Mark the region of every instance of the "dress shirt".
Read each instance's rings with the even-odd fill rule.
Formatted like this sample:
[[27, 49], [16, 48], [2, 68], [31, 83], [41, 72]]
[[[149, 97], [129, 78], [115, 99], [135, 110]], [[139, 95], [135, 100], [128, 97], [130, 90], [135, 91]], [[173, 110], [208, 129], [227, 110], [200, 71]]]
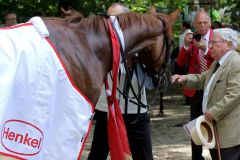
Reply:
[[206, 52], [205, 50], [204, 55], [207, 55], [208, 51], [208, 44], [210, 37], [210, 29], [209, 29], [206, 35], [202, 37], [203, 41], [206, 46]]
[[[202, 109], [203, 113], [205, 113], [207, 109], [207, 105], [209, 92], [210, 90], [211, 84], [214, 78], [216, 73], [217, 73], [218, 69], [216, 72], [212, 74], [211, 78], [208, 83], [206, 89], [205, 88], [203, 98], [202, 105]], [[224, 63], [225, 59], [229, 56], [231, 50], [227, 52], [219, 61], [220, 66]]]

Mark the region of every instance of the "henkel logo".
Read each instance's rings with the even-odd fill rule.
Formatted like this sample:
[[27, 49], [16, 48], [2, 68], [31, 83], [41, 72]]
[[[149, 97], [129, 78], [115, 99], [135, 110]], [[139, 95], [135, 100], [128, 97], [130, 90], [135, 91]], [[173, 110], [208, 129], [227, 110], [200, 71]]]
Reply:
[[43, 132], [37, 127], [32, 124], [29, 123], [21, 120], [9, 120], [4, 123], [1, 134], [1, 143], [6, 150], [13, 153], [21, 155], [30, 156], [31, 156], [35, 155], [39, 153], [42, 147], [43, 141]]

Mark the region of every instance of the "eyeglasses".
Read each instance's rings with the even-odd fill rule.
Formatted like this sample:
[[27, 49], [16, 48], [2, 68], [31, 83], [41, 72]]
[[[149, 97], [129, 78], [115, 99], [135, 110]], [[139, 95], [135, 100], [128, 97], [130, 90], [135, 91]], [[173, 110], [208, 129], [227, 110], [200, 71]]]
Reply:
[[217, 41], [211, 40], [213, 41], [209, 41], [208, 44], [209, 45], [214, 45], [215, 43], [222, 42], [227, 42], [224, 40]]

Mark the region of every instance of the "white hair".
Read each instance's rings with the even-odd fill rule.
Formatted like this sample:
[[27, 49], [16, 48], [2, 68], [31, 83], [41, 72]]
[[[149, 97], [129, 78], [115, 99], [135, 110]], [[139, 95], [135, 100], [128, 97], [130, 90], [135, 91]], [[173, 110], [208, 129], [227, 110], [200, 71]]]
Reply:
[[194, 24], [195, 24], [199, 15], [201, 14], [205, 14], [205, 15], [207, 18], [209, 23], [211, 24], [211, 20], [210, 15], [206, 12], [204, 8], [202, 8], [198, 9], [198, 11], [196, 13], [195, 17], [194, 18], [194, 22], [193, 20]]
[[222, 39], [227, 41], [232, 42], [234, 49], [237, 47], [238, 40], [238, 36], [236, 32], [236, 31], [233, 30], [229, 28], [217, 28], [219, 29], [214, 29], [213, 32], [215, 33], [219, 33], [217, 34], [221, 35]]

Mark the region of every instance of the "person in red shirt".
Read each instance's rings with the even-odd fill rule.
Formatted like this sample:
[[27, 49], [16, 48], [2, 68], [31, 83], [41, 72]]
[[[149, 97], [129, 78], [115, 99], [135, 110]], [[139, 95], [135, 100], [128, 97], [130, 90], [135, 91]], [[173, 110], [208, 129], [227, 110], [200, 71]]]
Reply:
[[[193, 25], [196, 31], [193, 35], [193, 33], [187, 34], [186, 35], [184, 39], [184, 45], [181, 47], [180, 52], [178, 56], [177, 61], [178, 66], [182, 67], [186, 65], [188, 65], [188, 74], [199, 74], [206, 71], [210, 66], [213, 61], [212, 57], [211, 56], [211, 51], [208, 47], [208, 42], [212, 37], [211, 20], [208, 14], [208, 13], [203, 10], [199, 10], [196, 14]], [[190, 112], [191, 120], [192, 120], [198, 117], [203, 114], [202, 112], [202, 108], [203, 90], [184, 90], [184, 95], [189, 97], [190, 103]], [[202, 155], [202, 146], [195, 145], [192, 141], [192, 160], [204, 160], [203, 156]]]

